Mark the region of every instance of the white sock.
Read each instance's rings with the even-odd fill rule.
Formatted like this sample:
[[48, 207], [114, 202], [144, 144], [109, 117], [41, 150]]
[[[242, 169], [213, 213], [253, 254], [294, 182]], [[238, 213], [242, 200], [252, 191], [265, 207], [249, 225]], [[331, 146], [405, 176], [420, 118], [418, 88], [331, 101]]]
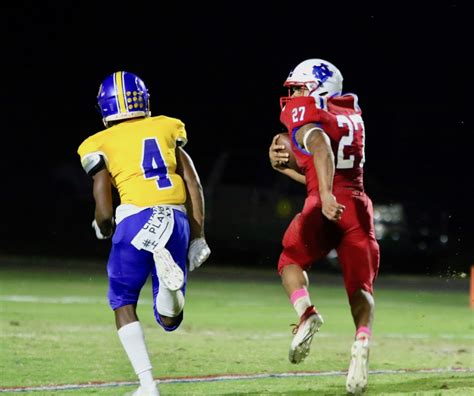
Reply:
[[151, 369], [143, 372], [138, 375], [140, 383], [140, 386], [144, 388], [152, 388], [156, 386], [156, 384], [154, 381], [152, 374], [152, 370]]
[[140, 385], [144, 387], [151, 387], [154, 383], [152, 372], [152, 367], [146, 346], [142, 327], [139, 321], [136, 321], [125, 325], [118, 330], [118, 335], [125, 351], [130, 361], [135, 372], [138, 376], [140, 381]]
[[302, 288], [294, 291], [291, 296], [290, 299], [291, 303], [293, 304], [294, 308], [297, 313], [298, 317], [301, 317], [306, 310], [312, 305], [309, 294], [306, 287]]
[[301, 317], [306, 310], [312, 305], [310, 300], [309, 297], [303, 297], [305, 298], [301, 298], [294, 304], [295, 312], [296, 310], [298, 316]]
[[159, 314], [168, 317], [175, 317], [179, 315], [183, 309], [185, 303], [185, 299], [183, 294], [181, 290], [172, 291], [162, 285], [161, 284], [158, 293], [155, 304], [156, 304], [156, 308]]

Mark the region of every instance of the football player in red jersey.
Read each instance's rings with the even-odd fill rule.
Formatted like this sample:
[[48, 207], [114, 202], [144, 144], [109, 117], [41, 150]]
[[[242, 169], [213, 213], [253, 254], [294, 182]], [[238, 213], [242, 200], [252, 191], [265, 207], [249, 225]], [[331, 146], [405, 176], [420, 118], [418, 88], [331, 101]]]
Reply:
[[300, 318], [290, 347], [289, 358], [292, 363], [299, 363], [308, 355], [312, 338], [323, 323], [323, 318], [310, 300], [307, 271], [313, 263], [325, 257], [332, 249], [336, 249], [342, 269], [345, 286], [356, 330], [346, 384], [347, 392], [358, 393], [365, 390], [367, 383], [369, 344], [374, 314], [373, 284], [378, 271], [380, 257], [378, 244], [375, 238], [372, 201], [364, 191], [363, 175], [365, 131], [357, 96], [353, 94], [342, 94], [342, 74], [332, 63], [319, 59], [309, 59], [300, 63], [289, 75], [284, 84], [291, 92], [289, 96], [281, 98], [281, 121], [288, 130], [292, 151], [298, 164], [298, 168], [286, 166], [288, 155], [275, 135], [269, 149], [270, 163], [274, 169], [299, 182], [306, 184], [307, 196], [302, 211], [296, 215], [285, 232], [282, 243], [283, 249], [279, 259], [278, 268], [286, 292]]

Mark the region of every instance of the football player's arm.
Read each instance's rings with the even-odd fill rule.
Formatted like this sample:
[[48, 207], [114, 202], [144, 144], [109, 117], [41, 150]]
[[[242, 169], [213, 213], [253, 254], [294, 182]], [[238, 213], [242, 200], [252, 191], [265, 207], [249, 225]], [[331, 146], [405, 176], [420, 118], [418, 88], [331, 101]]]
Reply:
[[285, 149], [284, 145], [278, 144], [279, 133], [273, 137], [271, 144], [269, 148], [269, 158], [272, 168], [281, 173], [302, 184], [306, 184], [306, 179], [304, 175], [297, 171], [285, 165], [288, 163], [288, 153], [280, 151]]
[[335, 164], [334, 155], [332, 151], [329, 138], [323, 130], [315, 124], [311, 123], [303, 126], [296, 132], [296, 139], [298, 143], [313, 155], [313, 159], [317, 174], [320, 195], [322, 203], [322, 212], [329, 220], [336, 221], [340, 219], [345, 206], [338, 203], [333, 193], [333, 184], [335, 169]]
[[198, 175], [191, 158], [181, 147], [176, 148], [177, 168], [177, 172], [183, 179], [185, 183], [187, 195], [186, 206], [190, 227], [190, 237], [191, 241], [189, 246], [188, 253], [189, 268], [191, 272], [202, 265], [210, 255], [211, 251], [205, 239], [204, 230], [205, 203], [204, 198], [203, 189]]
[[187, 195], [186, 206], [190, 224], [191, 239], [202, 237], [204, 237], [204, 227], [205, 205], [203, 190], [200, 180], [191, 158], [181, 147], [176, 148], [177, 154], [177, 173], [181, 176], [185, 183]]
[[96, 225], [103, 237], [102, 239], [110, 238], [114, 229], [113, 208], [112, 189], [112, 185], [109, 172], [105, 166], [102, 169], [93, 174], [93, 194], [95, 202], [95, 225], [92, 226], [96, 229], [96, 233], [99, 238]]

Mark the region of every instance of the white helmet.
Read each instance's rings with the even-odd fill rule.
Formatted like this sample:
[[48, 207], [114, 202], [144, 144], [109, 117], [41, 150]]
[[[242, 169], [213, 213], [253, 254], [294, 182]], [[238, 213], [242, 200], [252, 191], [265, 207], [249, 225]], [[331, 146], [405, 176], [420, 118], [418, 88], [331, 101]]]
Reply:
[[342, 86], [343, 78], [341, 72], [331, 63], [321, 59], [308, 59], [297, 65], [290, 73], [284, 84], [285, 87], [300, 86], [305, 86], [309, 91], [309, 95], [316, 97], [317, 96], [325, 96], [330, 97], [342, 95]]

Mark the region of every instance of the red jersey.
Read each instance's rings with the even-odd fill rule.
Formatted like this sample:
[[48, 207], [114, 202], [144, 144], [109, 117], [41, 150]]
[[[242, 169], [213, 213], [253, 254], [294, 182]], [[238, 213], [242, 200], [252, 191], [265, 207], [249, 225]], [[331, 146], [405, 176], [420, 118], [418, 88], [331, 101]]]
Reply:
[[322, 97], [317, 105], [315, 97], [296, 97], [287, 102], [281, 113], [280, 120], [287, 128], [290, 136], [291, 146], [297, 162], [305, 175], [308, 195], [319, 195], [317, 175], [313, 160], [313, 155], [304, 148], [298, 145], [295, 138], [296, 131], [302, 126], [309, 123], [315, 123], [329, 136], [335, 159], [334, 189], [348, 187], [363, 191], [363, 165], [365, 160], [364, 149], [365, 131], [360, 109], [357, 102], [357, 96], [353, 94], [348, 94], [331, 98], [327, 101]]

